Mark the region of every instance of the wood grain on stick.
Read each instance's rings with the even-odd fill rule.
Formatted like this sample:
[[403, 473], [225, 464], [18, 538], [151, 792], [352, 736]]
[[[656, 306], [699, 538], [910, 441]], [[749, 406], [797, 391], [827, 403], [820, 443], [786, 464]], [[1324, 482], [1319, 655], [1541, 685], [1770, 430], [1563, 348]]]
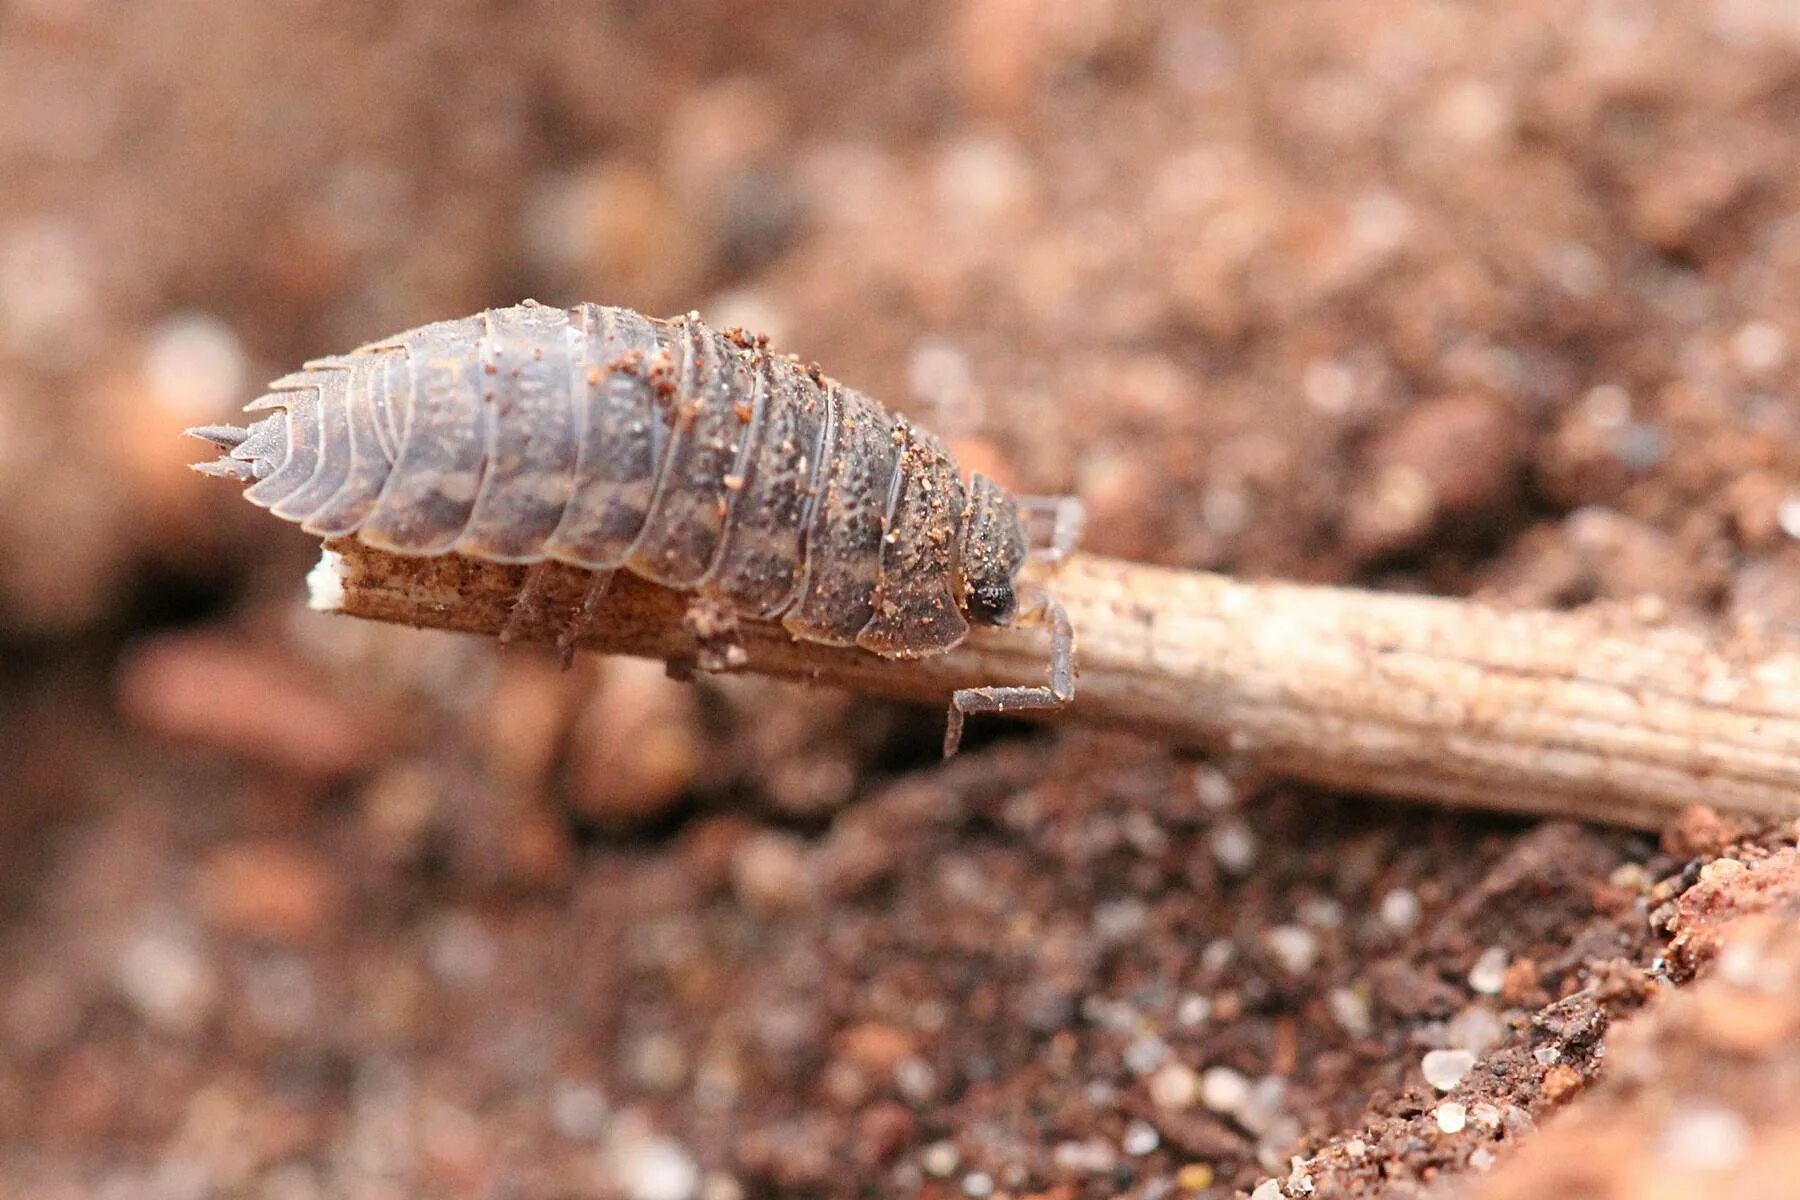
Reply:
[[[1299, 585], [1259, 583], [1078, 555], [1041, 579], [1066, 604], [1078, 634], [1079, 684], [1074, 704], [1049, 719], [1120, 728], [1238, 757], [1278, 774], [1326, 786], [1441, 803], [1656, 827], [1690, 803], [1743, 813], [1800, 815], [1800, 643], [1756, 635], [1648, 623], [1615, 611], [1509, 611], [1463, 601]], [[314, 607], [374, 619], [492, 635], [505, 627], [526, 570], [451, 557], [403, 559], [344, 540], [331, 543], [314, 579]], [[937, 704], [955, 687], [1042, 681], [1048, 641], [1041, 631], [979, 629], [957, 651], [935, 658], [899, 662], [792, 641], [776, 623], [744, 622], [740, 631], [749, 671]], [[684, 619], [689, 599], [620, 572], [581, 645], [589, 651], [691, 660], [696, 642]], [[554, 642], [584, 592], [587, 575], [557, 566], [546, 583], [546, 603], [516, 630], [525, 639]]]

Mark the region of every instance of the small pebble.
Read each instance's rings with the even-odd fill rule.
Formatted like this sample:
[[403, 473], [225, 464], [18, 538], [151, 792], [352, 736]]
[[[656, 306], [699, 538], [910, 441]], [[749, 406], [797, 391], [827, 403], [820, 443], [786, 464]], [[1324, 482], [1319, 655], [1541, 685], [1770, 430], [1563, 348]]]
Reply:
[[1251, 1088], [1250, 1082], [1243, 1074], [1226, 1067], [1214, 1067], [1206, 1070], [1201, 1077], [1200, 1088], [1201, 1103], [1210, 1111], [1226, 1114], [1234, 1113], [1241, 1109], [1249, 1099]]
[[1469, 1165], [1478, 1172], [1486, 1172], [1492, 1169], [1496, 1161], [1496, 1157], [1492, 1150], [1485, 1146], [1476, 1148], [1469, 1156]]
[[1726, 1170], [1736, 1166], [1750, 1147], [1753, 1133], [1748, 1122], [1739, 1112], [1706, 1102], [1683, 1105], [1667, 1119], [1657, 1139], [1657, 1150], [1660, 1157], [1673, 1166], [1703, 1170]]
[[992, 1176], [985, 1172], [976, 1171], [970, 1173], [964, 1177], [962, 1186], [965, 1194], [978, 1200], [992, 1195], [995, 1189], [995, 1182]]
[[1559, 1103], [1572, 1095], [1584, 1086], [1585, 1081], [1578, 1071], [1566, 1064], [1558, 1064], [1547, 1072], [1542, 1083], [1542, 1092], [1547, 1099], [1554, 1103]]
[[1189, 1163], [1180, 1168], [1175, 1177], [1177, 1187], [1185, 1191], [1196, 1192], [1203, 1191], [1212, 1186], [1217, 1174], [1211, 1166], [1203, 1163]]
[[1189, 1067], [1177, 1061], [1162, 1066], [1149, 1078], [1148, 1089], [1152, 1102], [1162, 1109], [1176, 1111], [1187, 1109], [1197, 1102], [1201, 1094], [1200, 1077]]
[[188, 312], [166, 318], [151, 333], [144, 360], [144, 376], [152, 397], [168, 411], [198, 422], [217, 420], [229, 412], [243, 391], [248, 369], [242, 345], [232, 328], [207, 313]]
[[1366, 1036], [1371, 1032], [1373, 1025], [1369, 1002], [1360, 992], [1348, 987], [1335, 987], [1326, 994], [1326, 1007], [1333, 1019], [1346, 1032], [1354, 1036]]
[[1201, 952], [1201, 967], [1208, 972], [1220, 972], [1231, 964], [1236, 957], [1236, 946], [1228, 939], [1217, 939], [1208, 943]]
[[115, 979], [122, 992], [149, 1024], [177, 1034], [195, 1032], [215, 1006], [220, 990], [217, 975], [201, 949], [197, 937], [171, 923], [168, 927], [146, 930], [128, 944], [115, 966]]
[[1775, 370], [1785, 361], [1787, 352], [1786, 336], [1778, 326], [1766, 320], [1753, 320], [1742, 325], [1734, 334], [1730, 343], [1733, 356], [1744, 371], [1759, 375]]
[[1059, 1169], [1074, 1173], [1105, 1174], [1114, 1170], [1117, 1164], [1116, 1152], [1106, 1142], [1096, 1138], [1085, 1141], [1066, 1141], [1058, 1144], [1052, 1151], [1052, 1160]]
[[1275, 1179], [1266, 1179], [1252, 1191], [1250, 1200], [1282, 1200], [1283, 1195], [1280, 1184]]
[[500, 963], [500, 948], [480, 918], [470, 914], [453, 912], [437, 918], [429, 928], [427, 956], [433, 972], [441, 981], [454, 986], [472, 986], [486, 981]]
[[1327, 930], [1339, 928], [1343, 921], [1344, 911], [1341, 903], [1328, 897], [1313, 897], [1302, 901], [1299, 907], [1299, 913], [1302, 923], [1317, 929]]
[[1561, 1056], [1560, 1048], [1554, 1045], [1545, 1045], [1532, 1050], [1532, 1057], [1538, 1065], [1546, 1067], [1553, 1065], [1559, 1061]]
[[1409, 889], [1395, 888], [1386, 893], [1380, 903], [1380, 919], [1387, 928], [1398, 935], [1411, 932], [1417, 925], [1421, 916], [1421, 906], [1417, 895]]
[[1437, 1125], [1443, 1133], [1452, 1135], [1462, 1132], [1467, 1123], [1467, 1111], [1461, 1103], [1447, 1102], [1437, 1107], [1434, 1114]]
[[698, 1193], [701, 1177], [699, 1168], [683, 1146], [669, 1138], [640, 1132], [622, 1134], [609, 1145], [609, 1160], [614, 1177], [629, 1200], [691, 1200]]
[[1202, 766], [1194, 773], [1194, 793], [1204, 807], [1217, 812], [1234, 807], [1238, 801], [1236, 790], [1228, 776], [1216, 767]]
[[1128, 1124], [1120, 1146], [1127, 1155], [1140, 1156], [1149, 1154], [1156, 1150], [1160, 1143], [1159, 1135], [1154, 1127], [1142, 1120], [1134, 1120]]
[[609, 1109], [604, 1096], [597, 1087], [586, 1083], [563, 1081], [554, 1086], [550, 1099], [551, 1121], [560, 1135], [573, 1139], [592, 1139], [604, 1132]]
[[1194, 1027], [1205, 1023], [1211, 1015], [1212, 1005], [1209, 997], [1190, 993], [1181, 998], [1176, 1012], [1177, 1022], [1186, 1027]]
[[1446, 1024], [1444, 1034], [1447, 1048], [1467, 1051], [1478, 1056], [1495, 1047], [1504, 1037], [1505, 1027], [1500, 1017], [1488, 1009], [1477, 1005], [1471, 1005], [1461, 1011]]
[[1475, 1055], [1465, 1050], [1433, 1050], [1422, 1056], [1421, 1067], [1426, 1081], [1440, 1092], [1447, 1092], [1455, 1088], [1475, 1063]]
[[904, 1097], [916, 1103], [921, 1103], [932, 1098], [936, 1091], [937, 1077], [935, 1070], [928, 1062], [916, 1056], [907, 1058], [894, 1067], [894, 1082]]
[[1509, 964], [1509, 957], [1504, 948], [1496, 946], [1487, 949], [1482, 953], [1468, 974], [1469, 986], [1479, 994], [1491, 996], [1499, 995], [1504, 983], [1506, 970]]
[[1293, 1150], [1300, 1144], [1303, 1130], [1298, 1118], [1290, 1116], [1282, 1116], [1274, 1120], [1258, 1140], [1256, 1147], [1256, 1162], [1266, 1170], [1276, 1171], [1291, 1158]]
[[1135, 939], [1144, 931], [1150, 912], [1144, 903], [1135, 899], [1124, 899], [1100, 904], [1094, 909], [1092, 923], [1095, 936], [1105, 944], [1118, 944]]
[[1127, 1046], [1124, 1055], [1125, 1065], [1136, 1075], [1148, 1075], [1162, 1065], [1169, 1057], [1170, 1052], [1167, 1043], [1156, 1037], [1142, 1037], [1136, 1039]]
[[956, 1146], [947, 1139], [933, 1143], [926, 1147], [921, 1157], [921, 1163], [928, 1174], [938, 1178], [948, 1178], [955, 1172], [960, 1160]]
[[1295, 976], [1305, 975], [1317, 963], [1319, 944], [1316, 935], [1302, 926], [1294, 925], [1279, 925], [1269, 930], [1265, 936], [1265, 943], [1277, 962], [1286, 973]]
[[630, 1065], [636, 1081], [655, 1091], [671, 1091], [683, 1082], [688, 1072], [688, 1058], [680, 1042], [669, 1034], [658, 1032], [646, 1035], [630, 1049]]
[[1300, 1131], [1297, 1121], [1284, 1111], [1287, 1086], [1286, 1080], [1278, 1076], [1268, 1075], [1255, 1080], [1244, 1102], [1236, 1111], [1237, 1120], [1249, 1131], [1260, 1136], [1265, 1150], [1285, 1156], [1292, 1142], [1297, 1141]]
[[1777, 510], [1777, 523], [1784, 534], [1793, 539], [1800, 539], [1800, 495], [1792, 495], [1782, 501]]
[[1229, 874], [1240, 875], [1247, 873], [1255, 864], [1257, 852], [1256, 841], [1248, 825], [1239, 821], [1230, 821], [1219, 826], [1212, 836], [1211, 843], [1214, 856], [1220, 867]]
[[746, 1193], [744, 1185], [732, 1175], [720, 1172], [708, 1173], [703, 1182], [700, 1191], [700, 1200], [744, 1200]]

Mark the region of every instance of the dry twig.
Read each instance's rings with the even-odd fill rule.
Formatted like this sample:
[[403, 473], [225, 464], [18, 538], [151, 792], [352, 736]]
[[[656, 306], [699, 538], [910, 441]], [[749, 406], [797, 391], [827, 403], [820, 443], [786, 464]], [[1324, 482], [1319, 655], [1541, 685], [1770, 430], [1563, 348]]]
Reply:
[[[1765, 637], [1650, 624], [1613, 611], [1505, 611], [1461, 601], [1230, 579], [1077, 555], [1049, 580], [1078, 629], [1080, 683], [1064, 719], [1120, 728], [1237, 756], [1276, 773], [1327, 786], [1435, 802], [1656, 827], [1690, 803], [1743, 813], [1800, 814], [1800, 645]], [[385, 621], [492, 634], [506, 625], [525, 570], [458, 558], [399, 558], [347, 541], [332, 542], [313, 579], [315, 607]], [[1028, 630], [980, 630], [949, 655], [902, 663], [793, 641], [775, 624], [746, 622], [741, 628], [746, 670], [912, 700], [942, 702], [954, 687], [1040, 680], [1045, 664], [1045, 636]], [[602, 652], [691, 661], [695, 640], [683, 621], [689, 599], [621, 573], [582, 646]], [[518, 630], [526, 639], [553, 641], [582, 594], [586, 576], [558, 569], [547, 582], [545, 609]]]

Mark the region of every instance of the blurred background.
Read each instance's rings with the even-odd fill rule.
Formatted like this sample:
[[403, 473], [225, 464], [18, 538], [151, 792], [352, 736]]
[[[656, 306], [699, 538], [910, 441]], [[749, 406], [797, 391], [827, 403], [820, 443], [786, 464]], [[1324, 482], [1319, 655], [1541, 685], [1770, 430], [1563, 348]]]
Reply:
[[[1095, 552], [1199, 568], [1555, 605], [1650, 596], [1673, 612], [1799, 625], [1800, 9], [1779, 0], [1520, 2], [1001, 0], [578, 3], [549, 0], [0, 0], [0, 1196], [628, 1196], [640, 1200], [872, 1194], [1231, 1195], [1404, 1092], [1419, 1046], [1496, 1045], [1505, 1013], [1578, 977], [1571, 932], [1612, 918], [1589, 884], [1652, 851], [1629, 837], [1340, 804], [1127, 741], [983, 726], [974, 753], [936, 767], [940, 715], [744, 680], [675, 685], [653, 663], [581, 663], [304, 613], [312, 540], [185, 469], [204, 449], [178, 431], [222, 419], [300, 360], [492, 304], [591, 300], [753, 328], [950, 437], [962, 458], [1024, 490], [1081, 495]], [[1545, 971], [1508, 997], [1467, 982], [1492, 946]], [[1507, 889], [1525, 861], [1545, 872], [1528, 898]]]

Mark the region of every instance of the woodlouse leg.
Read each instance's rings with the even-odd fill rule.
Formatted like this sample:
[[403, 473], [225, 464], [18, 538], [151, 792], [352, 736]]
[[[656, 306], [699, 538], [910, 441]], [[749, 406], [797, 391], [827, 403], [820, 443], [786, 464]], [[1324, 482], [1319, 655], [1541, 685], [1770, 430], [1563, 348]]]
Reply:
[[503, 646], [519, 638], [530, 623], [541, 613], [546, 579], [554, 564], [549, 560], [543, 560], [528, 567], [519, 591], [515, 597], [506, 622], [497, 637]]
[[1018, 511], [1025, 518], [1035, 540], [1046, 521], [1049, 526], [1046, 537], [1032, 547], [1032, 557], [1047, 564], [1058, 563], [1072, 553], [1080, 539], [1086, 520], [1085, 506], [1074, 496], [1024, 496], [1014, 498]]
[[1039, 593], [1036, 607], [1025, 620], [1033, 623], [1050, 625], [1052, 636], [1048, 686], [1032, 687], [1013, 686], [960, 689], [954, 692], [948, 713], [944, 745], [945, 758], [952, 756], [959, 748], [965, 716], [970, 713], [991, 712], [1001, 713], [1026, 710], [1059, 708], [1071, 701], [1074, 694], [1074, 631], [1064, 607], [1047, 593]]
[[592, 571], [589, 585], [579, 606], [559, 636], [557, 642], [563, 669], [567, 670], [571, 666], [578, 642], [593, 626], [598, 610], [610, 587], [615, 573], [612, 569]]

